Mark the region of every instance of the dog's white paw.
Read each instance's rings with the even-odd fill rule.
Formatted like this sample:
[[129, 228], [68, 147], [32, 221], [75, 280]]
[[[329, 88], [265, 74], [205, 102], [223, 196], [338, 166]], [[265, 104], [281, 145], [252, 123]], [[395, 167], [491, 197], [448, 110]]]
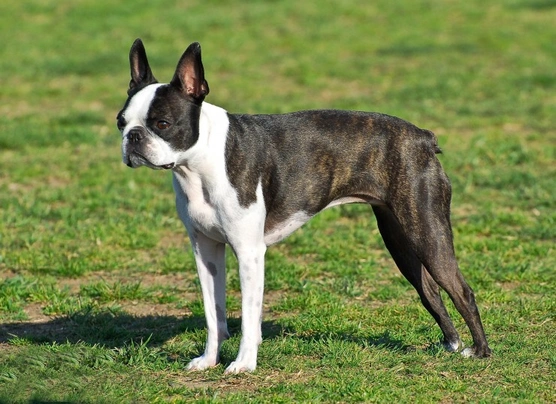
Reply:
[[204, 370], [208, 368], [216, 366], [217, 362], [218, 362], [216, 358], [208, 358], [204, 355], [201, 356], [196, 358], [190, 361], [186, 368], [189, 371], [197, 371]]
[[248, 372], [253, 372], [256, 368], [256, 362], [250, 363], [248, 363], [235, 360], [237, 361], [232, 362], [225, 370], [225, 374], [236, 374]]
[[463, 342], [460, 340], [456, 341], [451, 341], [453, 342], [446, 341], [442, 341], [442, 345], [446, 351], [451, 352], [457, 352], [464, 347]]
[[475, 351], [476, 350], [472, 347], [470, 347], [463, 349], [463, 351], [461, 353], [462, 356], [466, 358], [471, 358], [476, 356]]

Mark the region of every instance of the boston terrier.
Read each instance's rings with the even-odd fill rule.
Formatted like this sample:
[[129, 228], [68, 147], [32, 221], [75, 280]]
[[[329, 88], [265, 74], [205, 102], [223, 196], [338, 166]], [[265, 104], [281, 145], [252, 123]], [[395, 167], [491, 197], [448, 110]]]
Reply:
[[[200, 45], [194, 42], [184, 51], [170, 84], [159, 83], [153, 76], [142, 41], [137, 38], [130, 50], [131, 79], [126, 103], [117, 116], [117, 125], [122, 135], [122, 161], [131, 168], [145, 166], [155, 169], [172, 170], [177, 210], [190, 238], [202, 289], [208, 333], [204, 354], [188, 363], [188, 370], [201, 370], [218, 364], [220, 346], [228, 337], [225, 301], [225, 244], [230, 245], [238, 260], [242, 299], [242, 334], [238, 356], [226, 369], [227, 374], [252, 371], [256, 368], [258, 347], [262, 340], [261, 330], [264, 284], [264, 260], [267, 247], [285, 238], [322, 210], [345, 203], [366, 203], [371, 205], [386, 246], [401, 272], [416, 289], [424, 306], [437, 322], [443, 334], [443, 345], [449, 351], [460, 351], [465, 357], [486, 357], [491, 354], [472, 290], [464, 279], [455, 257], [450, 219], [451, 185], [436, 156], [440, 151], [434, 134], [396, 117], [378, 113], [334, 110], [315, 110], [271, 115], [232, 114], [203, 100], [209, 92], [202, 62]], [[439, 294], [439, 287], [446, 291], [471, 332], [474, 346], [464, 348]]]

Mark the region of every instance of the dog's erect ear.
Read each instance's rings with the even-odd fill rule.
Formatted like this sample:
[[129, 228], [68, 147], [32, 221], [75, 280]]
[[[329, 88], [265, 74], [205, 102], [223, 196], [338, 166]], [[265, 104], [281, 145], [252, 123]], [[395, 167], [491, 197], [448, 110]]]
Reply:
[[180, 89], [181, 91], [194, 99], [198, 102], [202, 102], [205, 97], [209, 92], [209, 87], [204, 77], [204, 70], [201, 58], [201, 47], [199, 43], [195, 42], [188, 47], [180, 59], [173, 78], [170, 84]]
[[156, 79], [153, 75], [149, 65], [145, 49], [141, 39], [137, 38], [134, 42], [130, 50], [129, 56], [131, 73], [131, 79], [129, 86], [128, 94], [130, 94], [134, 89], [143, 87], [150, 84], [157, 83]]

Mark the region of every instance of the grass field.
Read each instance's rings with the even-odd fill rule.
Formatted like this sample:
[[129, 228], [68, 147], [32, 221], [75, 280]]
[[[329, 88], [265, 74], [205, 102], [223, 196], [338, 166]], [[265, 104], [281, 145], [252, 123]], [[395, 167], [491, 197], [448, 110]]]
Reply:
[[[556, 252], [556, 0], [453, 1], [427, 0], [328, 1], [185, 1], [25, 0], [0, 3], [0, 403], [55, 402], [87, 403], [158, 402], [489, 402], [556, 402]], [[135, 37], [143, 38], [157, 79], [168, 81], [183, 50], [191, 41], [201, 41], [210, 94], [207, 100], [232, 112], [283, 112], [301, 109], [334, 108], [377, 111], [399, 116], [437, 133], [443, 152], [440, 158], [454, 185], [452, 216], [459, 264], [475, 292], [494, 356], [487, 360], [467, 360], [439, 349], [440, 331], [386, 253], [369, 206], [356, 205], [328, 210], [268, 252], [265, 311], [258, 369], [254, 374], [224, 376], [224, 367], [234, 359], [239, 345], [240, 299], [236, 260], [228, 253], [228, 305], [232, 338], [223, 346], [222, 365], [203, 373], [185, 373], [185, 365], [203, 349], [205, 334], [202, 301], [188, 240], [176, 215], [170, 173], [129, 169], [120, 162], [120, 137], [114, 119], [125, 98], [129, 77], [128, 50]], [[451, 305], [450, 310], [466, 344], [471, 343], [466, 327]]]

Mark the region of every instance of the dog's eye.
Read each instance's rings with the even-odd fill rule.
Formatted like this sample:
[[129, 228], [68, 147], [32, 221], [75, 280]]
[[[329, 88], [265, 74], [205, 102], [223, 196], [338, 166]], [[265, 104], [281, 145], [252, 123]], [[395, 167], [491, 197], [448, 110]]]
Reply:
[[162, 120], [161, 120], [156, 123], [156, 127], [161, 130], [164, 130], [169, 128], [170, 127], [170, 123], [166, 121]]

